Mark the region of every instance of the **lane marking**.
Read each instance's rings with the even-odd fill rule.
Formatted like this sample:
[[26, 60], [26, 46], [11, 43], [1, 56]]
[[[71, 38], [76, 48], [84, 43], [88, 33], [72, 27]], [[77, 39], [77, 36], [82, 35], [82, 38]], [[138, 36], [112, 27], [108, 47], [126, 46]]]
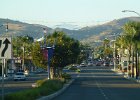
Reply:
[[96, 84], [98, 88], [98, 89], [103, 96], [104, 96], [105, 100], [109, 100], [109, 99], [106, 94], [105, 94], [103, 89], [102, 89], [99, 84], [95, 79]]

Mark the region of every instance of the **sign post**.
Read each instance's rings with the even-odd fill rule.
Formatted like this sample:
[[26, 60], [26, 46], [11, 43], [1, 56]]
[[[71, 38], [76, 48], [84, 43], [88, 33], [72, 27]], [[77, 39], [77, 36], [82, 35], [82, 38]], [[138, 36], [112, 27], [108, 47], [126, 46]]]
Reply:
[[2, 100], [4, 100], [4, 74], [5, 62], [6, 64], [5, 59], [11, 59], [11, 49], [12, 51], [11, 46], [12, 48], [11, 43], [11, 37], [0, 37], [0, 59], [2, 59]]

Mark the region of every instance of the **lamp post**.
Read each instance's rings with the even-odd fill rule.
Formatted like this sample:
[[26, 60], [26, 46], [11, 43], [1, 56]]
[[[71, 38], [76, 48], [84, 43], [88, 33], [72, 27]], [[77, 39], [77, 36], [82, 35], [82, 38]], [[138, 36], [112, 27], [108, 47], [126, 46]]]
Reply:
[[52, 46], [50, 46], [48, 42], [48, 46], [46, 42], [46, 37], [47, 29], [45, 28], [43, 28], [44, 32], [44, 41], [43, 46], [41, 46], [42, 51], [44, 56], [46, 60], [48, 60], [47, 70], [48, 72], [48, 79], [50, 79], [50, 62], [53, 55], [54, 49], [54, 45]]
[[120, 33], [115, 33], [112, 35], [110, 35], [114, 37], [114, 40], [112, 40], [113, 44], [113, 59], [114, 57], [113, 61], [114, 65], [113, 63], [114, 67], [114, 72], [116, 69], [116, 64], [117, 66], [116, 61], [117, 61], [116, 58], [116, 37], [120, 35]]
[[137, 14], [140, 18], [140, 14], [138, 12], [131, 10], [124, 10], [121, 12], [131, 12]]
[[[138, 78], [139, 74], [139, 65], [138, 67], [139, 63], [139, 57], [137, 47], [137, 43], [135, 44], [136, 52], [136, 60], [135, 58], [136, 64], [136, 80]], [[140, 13], [137, 12], [132, 10], [124, 10], [121, 12], [131, 12], [137, 14], [140, 18]], [[133, 61], [132, 70], [132, 77], [134, 77], [134, 72], [133, 74], [134, 70], [133, 67], [134, 69], [134, 57], [133, 57]], [[133, 56], [134, 56], [134, 49], [133, 51]], [[134, 33], [133, 36], [134, 38]]]
[[24, 67], [25, 61], [25, 49], [24, 44], [22, 48], [23, 52], [23, 59], [22, 66], [22, 70], [26, 71], [25, 70], [25, 65]]

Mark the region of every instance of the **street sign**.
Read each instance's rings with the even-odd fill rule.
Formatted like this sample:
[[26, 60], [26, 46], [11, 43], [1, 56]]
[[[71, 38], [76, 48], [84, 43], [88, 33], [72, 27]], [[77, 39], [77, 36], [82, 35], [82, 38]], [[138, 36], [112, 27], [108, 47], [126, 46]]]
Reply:
[[0, 59], [11, 59], [11, 52], [12, 48], [11, 43], [11, 37], [0, 37]]

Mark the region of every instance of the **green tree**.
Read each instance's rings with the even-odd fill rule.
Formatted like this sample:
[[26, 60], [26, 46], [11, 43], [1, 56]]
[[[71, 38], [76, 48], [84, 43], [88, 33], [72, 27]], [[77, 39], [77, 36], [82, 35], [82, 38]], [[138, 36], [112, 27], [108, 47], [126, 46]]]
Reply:
[[[136, 63], [136, 67], [135, 65], [136, 71], [136, 79], [138, 76], [138, 72], [139, 74], [138, 69], [137, 57], [138, 49], [138, 45], [140, 42], [140, 38], [139, 40], [140, 34], [140, 23], [138, 22], [128, 22], [130, 23], [126, 23], [123, 28], [123, 32], [125, 37], [125, 41], [127, 45], [127, 49], [129, 50], [129, 54], [130, 54], [133, 56], [132, 61], [132, 62], [134, 62], [134, 55], [135, 55], [136, 61], [135, 60]], [[132, 77], [134, 77], [134, 63], [133, 63], [132, 67]], [[132, 49], [133, 51], [131, 51]], [[131, 53], [132, 52], [132, 54]]]
[[[57, 75], [61, 77], [62, 72], [61, 74], [63, 68], [68, 65], [76, 62], [79, 54], [80, 52], [79, 42], [76, 40], [74, 40], [74, 39], [67, 36], [66, 36], [64, 32], [54, 32], [52, 35], [48, 36], [48, 41], [50, 41], [50, 44], [53, 45], [53, 41], [55, 41], [55, 44], [54, 55], [51, 61], [51, 66], [53, 70], [52, 72], [55, 76], [56, 74], [57, 73]], [[57, 72], [56, 71], [57, 69]]]
[[104, 54], [102, 54], [104, 57], [104, 59], [108, 60], [110, 59], [107, 59], [111, 57], [113, 53], [111, 48], [110, 47], [110, 42], [112, 42], [108, 39], [104, 39], [103, 44], [103, 48], [104, 48], [102, 53]]
[[[53, 54], [53, 58], [52, 56], [50, 64], [51, 70], [51, 78], [54, 78], [52, 77], [59, 75], [57, 76], [61, 77], [62, 71], [63, 68], [68, 65], [76, 62], [79, 54], [80, 52], [80, 48], [79, 44], [80, 45], [79, 41], [76, 40], [67, 36], [66, 36], [64, 32], [59, 32], [55, 31], [54, 33], [47, 36], [45, 40], [47, 40], [44, 42], [48, 45], [45, 46], [55, 46]], [[38, 42], [34, 44], [33, 49], [33, 54], [32, 58], [34, 62], [34, 64], [41, 67], [41, 66], [45, 68], [47, 68], [47, 65], [48, 61], [44, 58], [40, 47], [41, 47], [41, 44], [45, 43], [43, 42]]]
[[[31, 67], [27, 65], [31, 65], [31, 57], [32, 45], [34, 41], [34, 39], [32, 37], [28, 36], [16, 36], [18, 37], [14, 37], [12, 40], [13, 48], [13, 56], [16, 57], [17, 57], [25, 61], [25, 67], [28, 67], [26, 68]], [[20, 63], [20, 66], [17, 62], [17, 68], [19, 66], [20, 68], [21, 64]]]

